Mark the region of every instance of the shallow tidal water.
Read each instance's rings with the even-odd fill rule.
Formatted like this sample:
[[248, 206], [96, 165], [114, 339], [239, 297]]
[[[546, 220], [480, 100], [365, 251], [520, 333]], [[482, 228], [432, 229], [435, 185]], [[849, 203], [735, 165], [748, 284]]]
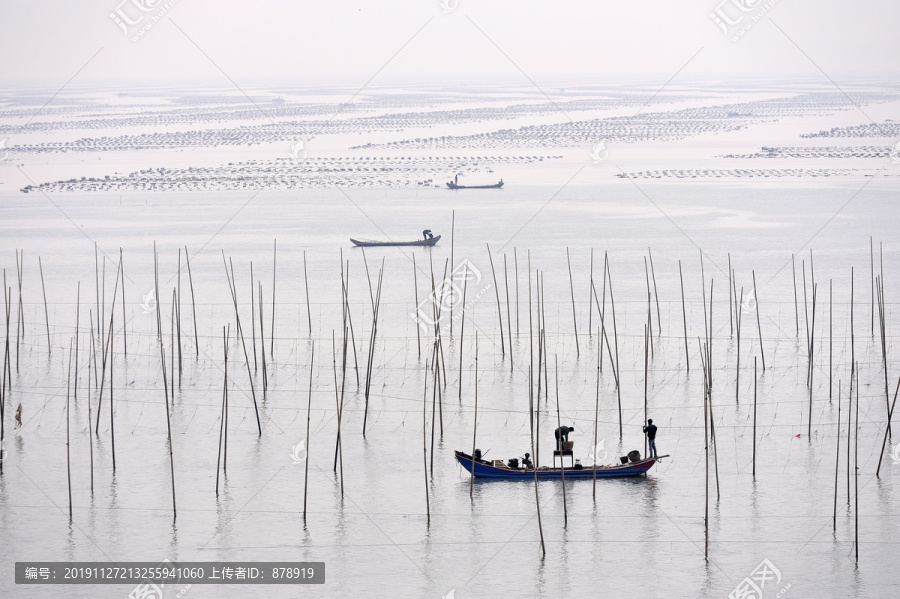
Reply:
[[[23, 337], [11, 346], [12, 389], [6, 404], [3, 473], [0, 477], [0, 595], [20, 597], [127, 597], [132, 586], [15, 586], [11, 572], [15, 561], [322, 561], [327, 579], [322, 586], [170, 586], [165, 597], [344, 597], [727, 596], [767, 559], [779, 578], [766, 581], [763, 597], [885, 597], [900, 581], [893, 564], [898, 532], [898, 448], [888, 439], [880, 477], [875, 477], [887, 417], [877, 309], [873, 318], [869, 236], [874, 240], [874, 270], [885, 279], [888, 373], [891, 398], [896, 376], [892, 299], [900, 292], [893, 200], [897, 185], [881, 178], [860, 190], [866, 181], [729, 184], [631, 182], [459, 192], [436, 189], [99, 195], [5, 196], [0, 203], [0, 254], [14, 304], [11, 328], [15, 331], [18, 290], [14, 249], [23, 249]], [[549, 395], [538, 402], [543, 464], [558, 421], [575, 425], [575, 457], [588, 464], [593, 446], [600, 321], [589, 300], [592, 247], [595, 289], [601, 292], [604, 251], [608, 251], [616, 313], [623, 433], [620, 441], [618, 398], [606, 345], [600, 378], [597, 436], [605, 463], [643, 446], [644, 332], [648, 309], [644, 255], [653, 255], [652, 353], [648, 369], [648, 414], [659, 425], [658, 452], [671, 455], [638, 479], [597, 480], [567, 481], [565, 525], [562, 482], [538, 483], [546, 557], [542, 557], [533, 481], [476, 482], [470, 499], [468, 474], [454, 462], [453, 449], [472, 451], [475, 398], [475, 331], [478, 335], [478, 418], [475, 444], [495, 460], [530, 452], [529, 409], [529, 289], [537, 269], [544, 273]], [[432, 329], [416, 335], [413, 254], [420, 302], [440, 281], [452, 251], [454, 265], [466, 259], [480, 275], [469, 280], [465, 323], [442, 321], [446, 376], [439, 407], [424, 365], [431, 355]], [[154, 240], [159, 254], [159, 308], [170, 361], [172, 289], [178, 286], [178, 248], [191, 251], [191, 275], [181, 272], [182, 372], [176, 372], [171, 411], [177, 517], [173, 519], [163, 379], [152, 301]], [[126, 275], [124, 312], [116, 297], [112, 359], [116, 470], [112, 469], [108, 387], [104, 393], [91, 480], [87, 385], [94, 419], [98, 402], [88, 326], [107, 328], [120, 246]], [[705, 335], [701, 251], [708, 302], [712, 280], [713, 398], [719, 493], [710, 456], [709, 559], [704, 559], [704, 436], [703, 379], [697, 338]], [[425, 227], [444, 236], [434, 249], [373, 248], [365, 253], [374, 296], [383, 258], [384, 272], [367, 416], [364, 387], [373, 308], [362, 254], [347, 238], [415, 239]], [[80, 282], [78, 397], [70, 402], [73, 518], [69, 519], [66, 467], [66, 376]], [[858, 482], [847, 476], [847, 408], [851, 355], [859, 362]], [[228, 326], [228, 468], [215, 491], [224, 369], [222, 332]], [[243, 347], [238, 341], [222, 253], [232, 261], [262, 434], [258, 430]], [[341, 372], [341, 258], [348, 269], [353, 337], [344, 384]], [[302, 520], [305, 464], [292, 459], [293, 448], [305, 440], [313, 344], [307, 521]], [[811, 318], [813, 267], [816, 292], [810, 422], [803, 273]], [[248, 305], [259, 292], [262, 283], [268, 391], [263, 395], [259, 314]], [[337, 427], [335, 377], [345, 405], [341, 417], [343, 479], [333, 471]], [[729, 307], [729, 252], [742, 317], [740, 352]], [[752, 476], [754, 357], [758, 358], [756, 478]], [[277, 239], [274, 340], [270, 340], [273, 242]], [[98, 243], [102, 304], [98, 325], [93, 240]], [[854, 269], [854, 344], [850, 342], [850, 268]], [[48, 347], [38, 256], [46, 285], [50, 339]], [[836, 444], [839, 435], [837, 521], [833, 531]], [[858, 483], [859, 562], [854, 561], [854, 529]], [[566, 247], [570, 253], [578, 336], [575, 332]], [[11, 412], [22, 403], [24, 427], [13, 431]], [[796, 314], [790, 255], [794, 254], [800, 309]], [[189, 284], [196, 297], [196, 346]], [[423, 431], [430, 516], [426, 515]], [[685, 301], [682, 315], [679, 259], [684, 277]], [[504, 331], [497, 325], [498, 290]]]

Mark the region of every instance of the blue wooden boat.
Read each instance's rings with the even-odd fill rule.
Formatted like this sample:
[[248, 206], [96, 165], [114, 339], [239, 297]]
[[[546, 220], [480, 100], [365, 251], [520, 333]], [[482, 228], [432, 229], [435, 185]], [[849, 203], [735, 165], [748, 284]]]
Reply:
[[[595, 474], [597, 478], [624, 477], [641, 475], [646, 472], [658, 461], [659, 457], [669, 457], [666, 455], [657, 457], [642, 459], [619, 465], [587, 467], [581, 469], [540, 467], [537, 470], [537, 479], [558, 479], [563, 477], [567, 478], [593, 478]], [[479, 478], [525, 479], [535, 479], [535, 472], [533, 468], [526, 469], [522, 468], [514, 469], [509, 467], [501, 460], [490, 462], [483, 460], [476, 460], [474, 464], [474, 477]], [[467, 472], [472, 472], [473, 462], [471, 455], [455, 450], [455, 457]]]

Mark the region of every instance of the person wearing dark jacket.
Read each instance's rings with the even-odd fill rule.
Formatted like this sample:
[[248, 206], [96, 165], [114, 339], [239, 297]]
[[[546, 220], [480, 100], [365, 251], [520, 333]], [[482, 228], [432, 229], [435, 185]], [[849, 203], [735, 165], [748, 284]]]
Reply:
[[653, 420], [648, 418], [647, 425], [643, 427], [643, 432], [647, 435], [650, 457], [658, 457], [655, 441], [655, 437], [657, 432], [657, 426], [653, 424]]

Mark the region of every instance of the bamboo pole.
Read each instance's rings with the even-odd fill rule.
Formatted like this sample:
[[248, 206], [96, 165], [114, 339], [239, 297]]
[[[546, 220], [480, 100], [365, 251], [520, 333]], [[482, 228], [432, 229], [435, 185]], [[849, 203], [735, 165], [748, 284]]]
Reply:
[[[607, 261], [607, 274], [609, 281], [609, 288], [613, 321], [613, 328], [615, 344], [615, 357], [616, 371], [618, 374], [619, 368], [619, 352], [616, 319], [616, 313], [614, 303], [614, 299], [611, 275]], [[620, 442], [623, 438], [623, 422], [621, 398], [621, 387], [619, 379], [617, 374], [616, 381], [617, 396], [618, 404], [619, 420]]]
[[838, 495], [839, 468], [840, 460], [840, 430], [841, 420], [840, 416], [841, 410], [841, 397], [840, 380], [839, 382], [838, 404], [837, 425], [836, 457], [835, 472], [835, 487], [833, 513], [833, 531], [836, 531], [837, 499]]
[[[596, 503], [596, 477], [598, 442], [597, 440], [598, 434], [599, 402], [600, 384], [600, 368], [599, 355], [598, 353], [597, 376], [595, 403], [594, 436], [592, 455], [593, 468], [592, 485], [592, 496], [595, 503]], [[601, 333], [598, 329], [598, 340], [600, 337]]]
[[308, 281], [306, 262], [306, 252], [304, 249], [303, 256], [304, 277], [306, 292], [306, 298], [308, 317], [308, 322], [310, 336], [312, 331], [311, 328], [311, 318], [310, 301]]
[[225, 415], [227, 388], [228, 381], [227, 376], [227, 352], [228, 344], [225, 325], [223, 327], [223, 346], [225, 370], [224, 376], [220, 422], [220, 431], [217, 455], [216, 484], [215, 491], [217, 498], [219, 493], [219, 483], [225, 425]]
[[67, 381], [66, 416], [66, 433], [67, 473], [68, 491], [69, 511], [70, 521], [72, 520], [73, 512], [71, 471], [70, 450], [70, 397], [72, 354], [72, 343], [70, 340], [69, 353], [69, 357]]
[[730, 252], [728, 255], [728, 272], [729, 280], [728, 284], [729, 296], [729, 319], [730, 333], [734, 335], [734, 318], [733, 314], [735, 311], [735, 300], [733, 296], [734, 286], [735, 288], [734, 273], [731, 264]]
[[653, 290], [657, 311], [657, 317], [658, 335], [662, 336], [661, 335], [661, 315], [658, 298], [657, 286], [655, 276], [655, 271], [652, 259], [652, 254], [649, 246], [648, 248], [648, 253], [650, 264], [651, 277], [653, 282]]
[[[606, 287], [608, 260], [608, 253], [604, 250], [603, 282], [602, 280], [602, 293], [601, 306], [598, 310], [601, 317], [601, 324], [603, 324], [605, 312]], [[604, 348], [601, 343], [600, 354], [600, 367], [601, 373], [603, 368], [603, 353]], [[596, 291], [594, 288], [593, 293], [596, 301]], [[603, 326], [603, 334], [606, 335], [605, 328]], [[612, 360], [612, 354], [610, 354], [610, 360]]]
[[[649, 322], [644, 328], [645, 354], [644, 385], [644, 427], [647, 427], [648, 411], [648, 379], [649, 357], [649, 331], [648, 333]], [[644, 437], [644, 456], [648, 455], [648, 439], [646, 435]]]
[[684, 303], [684, 276], [681, 272], [681, 259], [678, 262], [678, 277], [681, 282], [681, 315], [684, 322], [684, 363], [689, 373], [691, 370], [691, 361], [690, 352], [688, 351], [687, 332], [687, 310]]
[[486, 244], [489, 256], [489, 258], [492, 270], [497, 306], [498, 312], [498, 319], [500, 327], [501, 341], [501, 351], [504, 358], [505, 356], [505, 346], [503, 329], [502, 314], [500, 307], [499, 290], [497, 283], [496, 275], [489, 244]]
[[809, 386], [809, 407], [808, 430], [808, 440], [811, 444], [812, 399], [813, 391], [813, 364], [814, 356], [813, 352], [814, 344], [815, 322], [816, 306], [816, 298], [817, 284], [813, 283], [812, 300], [812, 328], [810, 332], [809, 359], [809, 374], [808, 378]]
[[49, 324], [49, 320], [47, 304], [46, 293], [42, 268], [41, 258], [38, 255], [39, 263], [39, 268], [41, 280], [45, 312], [45, 320], [47, 337], [48, 347], [48, 356], [51, 355], [51, 345]]
[[464, 283], [463, 287], [462, 302], [462, 308], [460, 330], [459, 352], [460, 356], [459, 364], [458, 387], [459, 385], [458, 398], [461, 403], [463, 370], [464, 334], [465, 317], [467, 309], [465, 297], [466, 298], [468, 275], [468, 263], [464, 261], [463, 279]]
[[[567, 527], [567, 506], [565, 482], [565, 475], [564, 454], [562, 436], [560, 436], [557, 442], [557, 449], [559, 450], [561, 461], [561, 467], [560, 472], [561, 476], [563, 500], [564, 524], [564, 528]], [[561, 427], [561, 421], [559, 401], [558, 380], [558, 360], [555, 354], [555, 374], [556, 400], [558, 427]]]
[[652, 330], [652, 300], [650, 288], [649, 276], [649, 272], [647, 258], [645, 255], [644, 259], [645, 271], [645, 275], [647, 291], [647, 321], [648, 325]]
[[888, 413], [888, 422], [886, 427], [876, 473], [876, 477], [880, 477], [880, 470], [888, 436], [890, 435], [890, 425], [894, 408], [896, 404], [897, 395], [900, 390], [900, 378], [898, 381], [893, 400]]
[[423, 375], [424, 382], [423, 401], [423, 472], [425, 484], [426, 507], [427, 521], [427, 526], [430, 526], [430, 501], [428, 487], [428, 458], [427, 435], [427, 391], [428, 365], [426, 360], [425, 369]]
[[304, 481], [304, 499], [303, 516], [304, 522], [306, 522], [307, 510], [308, 473], [309, 467], [309, 456], [308, 449], [310, 445], [311, 402], [314, 368], [315, 344], [313, 340], [311, 348], [310, 365], [310, 375], [308, 397], [307, 422], [306, 441], [306, 458], [304, 462], [305, 466]]
[[[125, 281], [123, 253], [123, 250], [120, 246], [120, 267], [122, 275], [121, 278], [122, 299], [121, 303], [122, 309], [122, 322], [123, 344], [123, 353], [127, 361], [127, 321], [125, 309]], [[77, 383], [77, 374], [76, 376], [76, 385]], [[77, 354], [77, 346], [76, 348], [76, 356]], [[77, 367], [77, 359], [76, 361], [76, 369]]]
[[571, 267], [569, 248], [566, 248], [568, 270], [570, 282], [570, 288], [573, 316], [573, 325], [575, 336], [576, 348], [577, 356], [580, 356], [580, 352], [578, 338], [577, 321], [574, 297], [574, 290]]
[[[739, 393], [740, 385], [739, 381], [740, 377], [740, 350], [741, 328], [741, 323], [742, 317], [740, 305], [737, 302], [737, 297], [736, 289], [733, 289], [735, 298], [734, 313], [734, 319], [736, 326], [736, 370], [735, 393], [735, 397], [736, 403], [739, 402]], [[732, 288], [736, 284], [734, 275], [732, 278]], [[743, 286], [739, 297], [743, 298]]]
[[257, 354], [255, 329], [256, 319], [255, 308], [256, 304], [254, 300], [255, 295], [253, 269], [253, 262], [250, 260], [250, 276], [251, 282], [250, 288], [251, 322], [251, 333], [254, 361], [253, 371], [258, 372], [258, 358]]
[[[454, 252], [455, 232], [455, 210], [452, 210], [451, 229], [451, 244], [450, 267], [450, 271], [452, 274], [455, 270]], [[451, 302], [449, 308], [450, 330], [450, 338], [453, 339], [453, 302]]]
[[874, 338], [874, 328], [875, 306], [875, 286], [874, 263], [874, 256], [873, 239], [870, 235], [870, 261], [871, 283], [871, 308], [870, 312], [871, 316], [871, 333]]
[[[179, 388], [181, 388], [183, 368], [182, 355], [181, 326], [181, 300], [182, 296], [181, 291], [181, 247], [178, 250], [177, 288], [176, 302], [175, 304], [176, 320], [175, 324], [177, 332], [178, 346], [178, 372]], [[252, 301], [252, 293], [251, 298]]]
[[519, 334], [519, 278], [518, 273], [517, 252], [514, 246], [514, 259], [515, 281], [515, 294], [516, 316], [516, 333], [517, 339]]
[[754, 356], [754, 400], [753, 423], [753, 478], [755, 481], [756, 467], [756, 457], [757, 435], [756, 431], [757, 425], [757, 380], [758, 382], [757, 373], [757, 363], [756, 356]]
[[[512, 342], [513, 338], [512, 331], [512, 323], [510, 306], [509, 283], [508, 279], [507, 258], [506, 254], [504, 252], [504, 275], [506, 295], [507, 313], [507, 325], [510, 353], [510, 372], [513, 373], [514, 364], [512, 357]], [[451, 311], [452, 309], [452, 301], [451, 303]], [[451, 319], [451, 327], [452, 325], [452, 317]]]
[[761, 325], [759, 313], [759, 295], [756, 284], [755, 277], [755, 271], [752, 271], [752, 275], [754, 294], [756, 298], [755, 306], [757, 319], [760, 348], [760, 358], [761, 358], [763, 373], [766, 369], [764, 354], [762, 333], [761, 332]]
[[196, 315], [195, 298], [194, 290], [192, 280], [192, 276], [189, 258], [188, 248], [185, 245], [185, 256], [189, 277], [189, 283], [191, 294], [193, 325], [195, 340], [195, 355], [199, 358], [199, 346]]
[[859, 478], [858, 453], [859, 421], [859, 380], [858, 382], [859, 372], [857, 363], [856, 372], [857, 382], [856, 386], [857, 394], [855, 409], [856, 415], [855, 415], [854, 452], [854, 543], [855, 562], [858, 562], [859, 554], [859, 489], [858, 482]]
[[794, 255], [792, 253], [791, 259], [792, 271], [793, 289], [794, 293], [795, 313], [795, 323], [796, 335], [799, 336], [799, 312], [797, 290], [796, 280], [795, 263]]
[[[531, 419], [531, 446], [532, 452], [535, 456], [535, 461], [533, 467], [535, 496], [537, 516], [541, 543], [542, 556], [546, 556], [546, 549], [544, 541], [540, 508], [540, 502], [538, 490], [538, 477], [537, 479], [538, 466], [536, 454], [535, 436], [536, 422], [534, 411], [534, 404], [532, 391], [533, 387], [530, 380], [529, 391], [529, 397], [530, 407], [529, 411]], [[530, 366], [529, 373], [531, 377], [532, 371]], [[529, 270], [529, 283], [530, 281], [530, 268]], [[539, 410], [539, 403], [537, 407]]]
[[[87, 361], [88, 367], [88, 388], [87, 392], [88, 412], [88, 427], [89, 438], [90, 460], [91, 495], [93, 496], [94, 488], [94, 471], [93, 448], [92, 418], [91, 409], [91, 379], [90, 375], [91, 369], [91, 365], [90, 354]], [[89, 310], [89, 321], [92, 319]]]
[[478, 409], [478, 351], [477, 330], [476, 332], [475, 366], [475, 395], [474, 412], [473, 427], [472, 460], [472, 464], [470, 480], [470, 500], [473, 499], [474, 485], [474, 478], [476, 442]]
[[[168, 393], [166, 391], [165, 400], [167, 421], [168, 443], [170, 462], [170, 468], [172, 488], [173, 514], [173, 519], [177, 519], [176, 498], [175, 485], [173, 447], [171, 428], [171, 418], [170, 414]], [[160, 347], [162, 354], [163, 374], [163, 378], [165, 381], [165, 358], [164, 349], [161, 343]]]
[[[235, 310], [237, 333], [241, 340], [249, 382], [250, 382], [251, 394], [254, 403], [259, 435], [261, 438], [261, 425], [252, 374], [249, 363], [249, 356], [246, 347], [245, 341], [240, 323], [239, 313], [236, 295], [236, 281], [233, 280], [233, 275], [229, 275], [228, 265], [225, 261], [225, 256], [223, 250], [223, 263], [225, 263], [226, 275], [231, 293]], [[233, 263], [232, 265], [232, 273], [233, 271]]]
[[[589, 321], [588, 326], [589, 336], [592, 332], [592, 306], [591, 306], [594, 295], [593, 273], [594, 269], [593, 262], [593, 255], [594, 251], [593, 246], [590, 250], [590, 264], [589, 275], [590, 285], [589, 294], [588, 313]], [[601, 346], [602, 349], [602, 343]]]
[[265, 398], [268, 383], [267, 378], [267, 368], [265, 348], [264, 329], [264, 316], [263, 312], [264, 308], [262, 283], [258, 281], [259, 310], [260, 330], [260, 347], [262, 367], [263, 393], [263, 397]]
[[274, 239], [273, 246], [273, 273], [271, 321], [270, 336], [270, 350], [269, 354], [270, 360], [274, 359], [274, 343], [275, 339], [274, 335], [275, 319], [275, 312], [276, 298], [275, 294], [276, 288], [277, 249], [277, 239]]

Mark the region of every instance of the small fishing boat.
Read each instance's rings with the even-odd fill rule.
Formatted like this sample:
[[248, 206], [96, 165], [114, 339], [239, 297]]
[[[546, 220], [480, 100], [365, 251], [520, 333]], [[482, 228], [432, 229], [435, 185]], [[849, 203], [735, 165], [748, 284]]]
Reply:
[[[479, 478], [527, 479], [535, 479], [535, 471], [538, 479], [548, 479], [569, 478], [593, 478], [596, 473], [596, 478], [624, 477], [641, 475], [648, 471], [660, 458], [669, 457], [666, 455], [657, 457], [629, 459], [627, 463], [609, 466], [597, 466], [578, 468], [573, 467], [561, 468], [539, 467], [536, 472], [533, 467], [527, 468], [519, 468], [517, 464], [518, 460], [509, 460], [512, 464], [506, 463], [501, 460], [488, 461], [481, 459], [474, 461], [474, 477]], [[473, 461], [471, 456], [459, 451], [455, 451], [455, 456], [458, 461], [468, 473], [473, 472]]]
[[393, 241], [359, 240], [351, 238], [350, 240], [355, 246], [364, 247], [393, 246], [434, 246], [441, 238], [440, 234], [426, 239], [421, 239], [413, 241], [407, 241], [401, 242]]
[[459, 185], [452, 181], [447, 182], [446, 184], [449, 189], [497, 189], [502, 188], [504, 184], [501, 179], [498, 183], [490, 185], [481, 185], [475, 186]]

